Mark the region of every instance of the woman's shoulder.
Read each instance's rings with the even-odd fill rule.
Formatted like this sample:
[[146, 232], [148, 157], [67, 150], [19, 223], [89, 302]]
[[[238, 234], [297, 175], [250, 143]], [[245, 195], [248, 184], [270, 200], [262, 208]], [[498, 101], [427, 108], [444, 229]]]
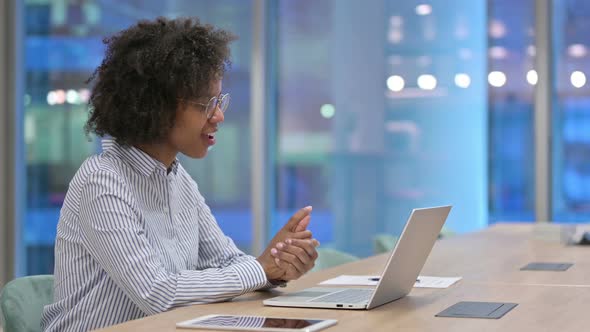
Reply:
[[122, 160], [112, 155], [102, 153], [88, 157], [82, 164], [72, 179], [72, 184], [77, 184], [82, 185], [88, 181], [92, 177], [105, 177], [119, 179], [124, 179], [124, 164]]
[[[67, 193], [64, 202], [64, 206], [75, 213], [79, 210], [79, 204], [84, 192], [84, 190], [89, 183], [99, 184], [102, 186], [107, 185], [111, 185], [118, 182], [120, 184], [124, 182], [124, 178], [121, 174], [120, 164], [119, 166], [117, 161], [99, 154], [87, 158], [82, 164], [72, 179], [69, 184]], [[116, 187], [120, 189], [126, 186], [125, 185]]]

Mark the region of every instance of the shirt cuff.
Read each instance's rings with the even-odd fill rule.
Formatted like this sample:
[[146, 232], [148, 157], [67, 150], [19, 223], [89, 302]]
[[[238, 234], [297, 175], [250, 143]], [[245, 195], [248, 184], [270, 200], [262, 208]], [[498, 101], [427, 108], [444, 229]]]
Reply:
[[267, 285], [268, 281], [265, 273], [261, 265], [255, 259], [230, 266], [230, 268], [235, 270], [242, 284], [243, 292], [250, 292], [263, 287]]

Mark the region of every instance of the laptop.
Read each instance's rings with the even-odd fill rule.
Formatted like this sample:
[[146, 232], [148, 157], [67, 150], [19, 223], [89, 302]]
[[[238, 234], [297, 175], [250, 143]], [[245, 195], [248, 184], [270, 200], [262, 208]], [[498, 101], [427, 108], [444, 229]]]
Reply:
[[393, 301], [403, 297], [410, 292], [434, 244], [451, 209], [451, 206], [441, 206], [428, 208], [414, 209], [411, 214], [397, 243], [391, 252], [387, 263], [375, 288], [341, 288], [315, 287], [265, 300], [264, 304], [270, 306], [341, 309], [356, 309], [367, 310]]

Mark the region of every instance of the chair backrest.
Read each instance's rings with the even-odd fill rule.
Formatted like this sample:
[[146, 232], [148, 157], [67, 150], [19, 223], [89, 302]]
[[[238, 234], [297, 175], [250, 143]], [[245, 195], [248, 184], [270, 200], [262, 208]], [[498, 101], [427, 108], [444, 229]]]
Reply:
[[50, 304], [53, 300], [53, 287], [54, 279], [53, 275], [38, 275], [25, 277], [15, 279], [5, 285], [0, 294], [0, 313], [3, 317], [3, 326], [4, 332], [36, 332], [41, 331], [41, 322], [42, 312], [45, 305]]
[[330, 248], [317, 248], [318, 256], [316, 261], [315, 266], [311, 271], [317, 271], [339, 265], [351, 262], [358, 260], [358, 257], [354, 256], [338, 250]]
[[[395, 246], [399, 238], [395, 236], [388, 234], [379, 234], [374, 237], [373, 243], [374, 241], [374, 253], [377, 254], [387, 253], [391, 251]], [[438, 237], [439, 238], [455, 236], [455, 232], [449, 229], [450, 228], [443, 227]]]
[[443, 227], [440, 234], [439, 233], [439, 238], [446, 238], [451, 237], [457, 234], [452, 230], [446, 227]]
[[398, 237], [396, 236], [391, 235], [387, 234], [379, 234], [375, 236], [374, 241], [374, 250], [375, 254], [379, 254], [391, 252], [391, 251], [395, 246], [398, 240]]

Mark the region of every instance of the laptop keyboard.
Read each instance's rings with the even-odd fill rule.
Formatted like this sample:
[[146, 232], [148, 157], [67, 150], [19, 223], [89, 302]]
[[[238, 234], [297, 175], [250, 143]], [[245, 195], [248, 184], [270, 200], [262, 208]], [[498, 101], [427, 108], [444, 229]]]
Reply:
[[368, 302], [374, 291], [373, 289], [346, 289], [346, 290], [334, 293], [331, 293], [327, 295], [313, 299], [309, 302], [317, 302], [340, 303], [351, 303]]

